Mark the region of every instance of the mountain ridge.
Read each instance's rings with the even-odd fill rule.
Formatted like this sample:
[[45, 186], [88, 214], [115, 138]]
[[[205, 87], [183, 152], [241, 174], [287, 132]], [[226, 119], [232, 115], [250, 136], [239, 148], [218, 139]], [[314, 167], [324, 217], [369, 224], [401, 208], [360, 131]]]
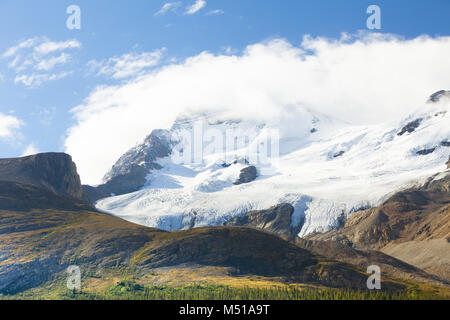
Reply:
[[58, 195], [69, 196], [81, 200], [85, 200], [81, 184], [80, 178], [77, 172], [77, 168], [70, 155], [63, 153], [42, 153], [34, 155], [18, 158], [0, 159], [0, 180], [20, 183], [46, 189]]

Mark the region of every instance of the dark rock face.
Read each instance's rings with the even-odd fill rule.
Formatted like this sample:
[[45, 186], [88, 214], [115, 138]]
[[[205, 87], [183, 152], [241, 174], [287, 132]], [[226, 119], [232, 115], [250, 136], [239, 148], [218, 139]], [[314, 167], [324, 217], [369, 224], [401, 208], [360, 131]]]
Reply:
[[127, 168], [127, 173], [114, 176], [113, 178], [106, 183], [97, 187], [98, 191], [97, 190], [98, 194], [105, 194], [108, 196], [112, 194], [119, 195], [133, 192], [139, 189], [144, 185], [146, 181], [146, 177], [149, 172], [149, 170], [141, 166], [133, 164]]
[[333, 155], [333, 158], [337, 158], [343, 156], [345, 153], [345, 151], [341, 151], [336, 153]]
[[95, 201], [99, 199], [107, 197], [112, 194], [119, 195], [133, 192], [138, 190], [143, 187], [146, 182], [146, 177], [151, 170], [157, 170], [162, 168], [156, 161], [161, 158], [169, 156], [172, 151], [172, 143], [168, 132], [164, 130], [154, 130], [144, 141], [144, 143], [133, 148], [123, 155], [106, 175], [103, 179], [105, 183], [97, 187], [84, 187], [91, 201]]
[[239, 163], [247, 165], [249, 164], [249, 161], [247, 159], [243, 158], [244, 159], [237, 159], [229, 163], [224, 163], [221, 165], [223, 168], [227, 168], [231, 166]]
[[111, 195], [107, 193], [101, 189], [97, 187], [93, 187], [88, 185], [83, 185], [82, 184], [83, 192], [85, 196], [91, 204], [95, 203], [96, 201], [107, 197]]
[[294, 229], [291, 225], [291, 218], [295, 208], [289, 204], [283, 203], [265, 210], [248, 211], [244, 216], [236, 218], [228, 222], [227, 225], [238, 226], [243, 226], [266, 231], [286, 238], [295, 237], [300, 231], [302, 226], [301, 224]]
[[425, 155], [430, 154], [434, 152], [436, 148], [429, 148], [431, 149], [426, 149], [420, 150], [415, 153], [418, 155]]
[[450, 98], [450, 90], [440, 90], [430, 96], [429, 101], [430, 102], [437, 102], [441, 100], [442, 98], [446, 97]]
[[450, 156], [449, 159], [446, 163], [448, 169], [450, 169]]
[[400, 136], [404, 135], [406, 133], [411, 133], [413, 132], [419, 127], [423, 120], [422, 118], [419, 118], [405, 125], [397, 135]]
[[[23, 211], [29, 211], [33, 209], [42, 209], [51, 208], [57, 210], [94, 210], [94, 208], [90, 206], [83, 201], [79, 201], [70, 196], [56, 195], [53, 191], [46, 189], [37, 187], [30, 185], [26, 185], [8, 181], [0, 181], [0, 210]], [[45, 222], [40, 222], [40, 224], [45, 224]], [[0, 229], [0, 235], [2, 232], [0, 227]]]
[[110, 181], [116, 177], [121, 176], [125, 176], [130, 173], [134, 174], [138, 173], [137, 166], [149, 170], [162, 168], [156, 163], [156, 159], [166, 157], [171, 154], [171, 143], [168, 132], [164, 130], [154, 130], [144, 141], [143, 143], [125, 153], [105, 176], [103, 180], [106, 182]]
[[77, 172], [76, 166], [69, 155], [62, 153], [43, 153], [35, 155], [20, 158], [6, 159], [0, 159], [0, 180], [14, 182], [26, 185], [29, 185], [48, 190], [58, 195], [67, 196], [79, 199], [83, 199], [83, 192], [79, 176]]
[[448, 147], [450, 147], [450, 141], [442, 141], [441, 144], [441, 146]]
[[236, 185], [238, 185], [251, 182], [255, 180], [256, 179], [258, 174], [255, 166], [250, 166], [241, 170], [240, 175], [238, 180], [233, 183]]

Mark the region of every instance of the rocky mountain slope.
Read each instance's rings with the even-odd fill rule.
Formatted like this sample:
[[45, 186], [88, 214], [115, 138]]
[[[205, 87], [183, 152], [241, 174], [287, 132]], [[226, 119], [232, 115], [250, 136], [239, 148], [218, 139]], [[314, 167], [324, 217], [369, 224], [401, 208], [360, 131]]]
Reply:
[[424, 185], [407, 189], [392, 195], [381, 205], [377, 207], [357, 212], [349, 218], [341, 228], [324, 233], [309, 234], [306, 238], [310, 240], [337, 242], [353, 248], [379, 250], [437, 276], [450, 281], [450, 172], [447, 171], [429, 178]]
[[243, 226], [257, 229], [272, 233], [286, 239], [291, 239], [295, 238], [299, 232], [299, 228], [294, 228], [291, 223], [293, 214], [295, 210], [293, 206], [287, 203], [284, 203], [274, 206], [266, 210], [256, 210], [247, 212], [244, 216], [237, 217], [225, 223], [225, 225], [234, 226]]
[[84, 199], [83, 191], [81, 185], [79, 176], [77, 172], [76, 166], [69, 155], [62, 153], [44, 153], [20, 158], [6, 159], [0, 159], [0, 181], [10, 181], [33, 186], [49, 190], [58, 195], [67, 196], [79, 199]]
[[105, 176], [101, 185], [94, 187], [84, 186], [85, 193], [94, 201], [113, 195], [119, 195], [133, 192], [138, 190], [143, 187], [147, 180], [147, 176], [151, 170], [161, 169], [161, 167], [157, 162], [158, 159], [166, 157], [170, 155], [172, 147], [172, 143], [168, 132], [163, 130], [155, 130], [146, 138], [143, 143], [133, 148], [122, 156], [112, 168]]

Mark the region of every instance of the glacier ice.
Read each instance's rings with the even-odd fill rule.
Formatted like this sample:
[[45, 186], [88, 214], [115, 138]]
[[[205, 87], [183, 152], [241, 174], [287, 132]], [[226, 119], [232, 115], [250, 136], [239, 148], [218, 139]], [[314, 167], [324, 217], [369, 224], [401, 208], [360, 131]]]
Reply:
[[[425, 105], [401, 122], [388, 121], [384, 123], [364, 126], [350, 124], [306, 110], [296, 118], [283, 117], [270, 123], [260, 123], [253, 121], [229, 120], [210, 122], [207, 115], [200, 116], [205, 127], [223, 132], [238, 128], [243, 135], [250, 137], [249, 146], [224, 155], [214, 150], [205, 151], [201, 163], [176, 164], [168, 157], [157, 159], [161, 169], [150, 171], [146, 184], [142, 189], [132, 193], [103, 199], [95, 203], [98, 209], [137, 223], [167, 230], [174, 230], [223, 224], [228, 220], [252, 210], [262, 210], [282, 202], [292, 204], [295, 209], [292, 219], [292, 226], [302, 225], [299, 237], [314, 232], [323, 232], [339, 226], [343, 219], [357, 210], [377, 205], [395, 191], [423, 182], [425, 178], [445, 170], [450, 148], [440, 142], [450, 140], [449, 102]], [[241, 161], [224, 165], [224, 161], [243, 158], [252, 141], [263, 134], [267, 128], [280, 128], [279, 158], [269, 159], [268, 167], [251, 184], [233, 185], [245, 163]], [[192, 128], [194, 119], [183, 119], [174, 124], [170, 132], [176, 136], [183, 129]], [[409, 122], [422, 118], [419, 126], [413, 130], [398, 134]], [[435, 148], [434, 152], [424, 155], [418, 155], [417, 150]]]

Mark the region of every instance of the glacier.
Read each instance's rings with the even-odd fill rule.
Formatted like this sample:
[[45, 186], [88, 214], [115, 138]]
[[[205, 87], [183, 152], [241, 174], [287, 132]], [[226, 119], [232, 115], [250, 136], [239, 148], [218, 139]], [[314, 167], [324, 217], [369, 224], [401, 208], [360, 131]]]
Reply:
[[[259, 122], [250, 120], [228, 119], [217, 120], [214, 115], [204, 114], [181, 118], [167, 131], [160, 131], [165, 137], [169, 134], [180, 142], [178, 148], [188, 148], [179, 137], [182, 130], [192, 130], [195, 122], [201, 121], [204, 130], [215, 130], [224, 134], [228, 130], [237, 130], [249, 139], [247, 146], [226, 153], [206, 147], [202, 155], [202, 161], [197, 163], [178, 163], [170, 156], [156, 159], [157, 168], [149, 171], [145, 185], [135, 192], [101, 199], [96, 204], [97, 209], [139, 224], [166, 230], [176, 230], [207, 226], [218, 226], [251, 210], [263, 210], [280, 203], [290, 203], [295, 209], [292, 219], [292, 226], [301, 226], [298, 236], [304, 236], [316, 232], [324, 232], [337, 227], [355, 211], [376, 206], [396, 191], [423, 183], [427, 178], [447, 169], [446, 162], [449, 158], [450, 124], [449, 113], [450, 99], [445, 97], [439, 101], [425, 103], [403, 120], [367, 125], [356, 125], [303, 108], [302, 112], [280, 116], [272, 121]], [[266, 134], [268, 129], [279, 129], [279, 156], [271, 158], [263, 166], [245, 160], [253, 145]], [[238, 185], [234, 184], [241, 170], [250, 164], [258, 168], [259, 175], [253, 182]]]

